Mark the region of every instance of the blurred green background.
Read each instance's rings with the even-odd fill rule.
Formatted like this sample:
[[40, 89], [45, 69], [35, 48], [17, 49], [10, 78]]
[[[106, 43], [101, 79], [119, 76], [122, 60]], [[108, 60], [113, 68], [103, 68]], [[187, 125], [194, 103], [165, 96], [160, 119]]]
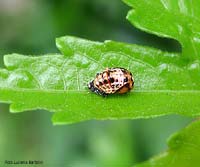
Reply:
[[[44, 111], [31, 111], [18, 114], [12, 114], [8, 112], [8, 105], [2, 104], [0, 106], [0, 167], [7, 160], [43, 160], [44, 166], [67, 167], [92, 167], [96, 166], [103, 167], [130, 166], [139, 162], [146, 160], [150, 157], [163, 151], [167, 148], [166, 141], [168, 136], [187, 125], [192, 119], [174, 115], [146, 120], [95, 121], [90, 121], [77, 124], [60, 126], [53, 126], [50, 121], [52, 113]], [[55, 43], [55, 38], [66, 35], [71, 35], [98, 41], [103, 41], [107, 39], [156, 47], [168, 51], [180, 52], [180, 46], [177, 41], [167, 39], [163, 39], [140, 31], [133, 27], [125, 18], [129, 8], [124, 3], [119, 0], [26, 0], [0, 0], [0, 64], [3, 68], [3, 55], [15, 52], [18, 53], [32, 55], [40, 55], [48, 53], [58, 53]]]

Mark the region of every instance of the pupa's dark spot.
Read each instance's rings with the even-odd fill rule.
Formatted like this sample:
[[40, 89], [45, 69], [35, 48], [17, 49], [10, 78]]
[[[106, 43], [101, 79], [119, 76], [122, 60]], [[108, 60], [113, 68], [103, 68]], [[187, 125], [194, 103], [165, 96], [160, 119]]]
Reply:
[[129, 84], [128, 83], [124, 85], [125, 87], [129, 88]]
[[109, 78], [110, 83], [113, 83], [114, 82], [114, 78]]
[[128, 78], [126, 78], [128, 77], [124, 78], [124, 82], [128, 82]]
[[109, 82], [106, 80], [103, 81], [105, 85], [106, 84]]

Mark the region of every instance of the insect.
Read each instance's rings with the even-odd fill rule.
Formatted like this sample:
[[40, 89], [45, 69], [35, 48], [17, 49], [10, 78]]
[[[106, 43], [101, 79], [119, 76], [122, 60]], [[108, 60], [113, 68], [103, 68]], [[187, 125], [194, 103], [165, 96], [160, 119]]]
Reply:
[[125, 93], [131, 90], [134, 86], [134, 79], [131, 72], [124, 68], [116, 67], [112, 68], [106, 68], [103, 72], [99, 73], [97, 73], [95, 79], [90, 82], [89, 81], [88, 87], [91, 91], [96, 93], [97, 94], [104, 96], [104, 97], [110, 94], [118, 93], [121, 94]]

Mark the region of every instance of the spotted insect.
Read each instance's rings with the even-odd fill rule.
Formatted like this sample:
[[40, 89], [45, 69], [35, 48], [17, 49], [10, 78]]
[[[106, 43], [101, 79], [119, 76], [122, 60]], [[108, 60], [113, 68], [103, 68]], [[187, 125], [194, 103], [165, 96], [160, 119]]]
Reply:
[[104, 96], [104, 97], [110, 94], [118, 93], [121, 94], [125, 93], [131, 90], [134, 86], [134, 79], [131, 72], [124, 68], [116, 67], [114, 68], [106, 68], [103, 72], [99, 73], [96, 74], [96, 78], [90, 82], [89, 81], [88, 87], [91, 91], [96, 93], [97, 94]]

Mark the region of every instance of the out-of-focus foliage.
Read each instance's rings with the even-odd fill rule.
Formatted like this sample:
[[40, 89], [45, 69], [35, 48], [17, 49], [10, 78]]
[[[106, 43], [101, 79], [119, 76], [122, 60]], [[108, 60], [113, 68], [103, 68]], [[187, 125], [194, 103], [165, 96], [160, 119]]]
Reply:
[[135, 165], [138, 167], [184, 167], [199, 166], [200, 162], [199, 156], [200, 154], [200, 121], [196, 121], [184, 129], [179, 132], [178, 132], [172, 136], [171, 137], [168, 142], [169, 148], [167, 151], [158, 156], [151, 159], [146, 162], [139, 165]]
[[0, 51], [1, 55], [11, 53], [38, 54], [47, 53], [47, 49], [50, 52], [56, 52], [55, 43], [54, 41], [56, 37], [62, 36], [67, 34], [87, 38], [93, 40], [103, 41], [104, 40], [109, 39], [121, 41], [128, 41], [133, 43], [137, 43], [149, 45], [156, 47], [162, 48], [165, 50], [180, 50], [179, 46], [175, 41], [163, 39], [141, 32], [134, 28], [124, 19], [129, 8], [119, 0], [92, 0], [40, 0], [30, 1], [24, 0], [0, 0], [0, 24], [1, 22], [0, 30], [1, 34], [0, 47]]

